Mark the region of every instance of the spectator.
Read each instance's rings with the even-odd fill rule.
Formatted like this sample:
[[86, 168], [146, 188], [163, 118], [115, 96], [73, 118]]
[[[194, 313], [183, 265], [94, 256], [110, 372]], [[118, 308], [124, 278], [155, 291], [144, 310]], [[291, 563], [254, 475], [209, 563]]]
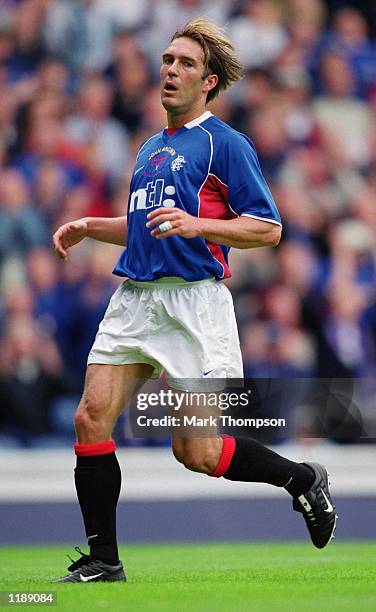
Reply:
[[103, 317], [108, 305], [109, 300], [119, 281], [109, 275], [109, 262], [114, 268], [118, 255], [117, 248], [110, 245], [95, 245], [86, 272], [85, 279], [78, 292], [71, 322], [71, 367], [79, 373], [83, 379], [86, 368], [86, 357], [93, 343], [99, 324]]
[[148, 86], [150, 80], [149, 73], [149, 69], [145, 59], [142, 55], [138, 54], [129, 59], [122, 59], [115, 65], [116, 88], [113, 101], [112, 112], [113, 117], [121, 122], [127, 131], [132, 134], [138, 131], [141, 127], [144, 102], [144, 93]]
[[137, 0], [137, 2], [125, 2], [122, 0], [97, 0], [98, 9], [107, 15], [115, 31], [122, 29], [130, 30], [134, 31], [143, 29], [149, 23], [152, 6], [152, 0]]
[[366, 103], [355, 98], [356, 88], [356, 83], [353, 70], [347, 60], [341, 56], [328, 52], [322, 56], [320, 71], [323, 89], [323, 94], [315, 99], [312, 106], [314, 114], [321, 128], [336, 135], [337, 139], [341, 140], [342, 145], [352, 161], [359, 166], [367, 164], [370, 156], [370, 146], [369, 135], [372, 124], [372, 116]]
[[180, 28], [185, 23], [191, 19], [200, 15], [205, 15], [205, 17], [211, 19], [220, 25], [224, 25], [226, 20], [228, 7], [231, 3], [227, 0], [216, 0], [216, 3], [209, 0], [161, 0], [152, 2], [149, 26], [144, 33], [144, 36], [140, 37], [140, 41], [152, 68], [153, 77], [156, 82], [159, 77], [160, 59], [165, 48], [166, 41], [170, 40], [172, 34]]
[[288, 38], [283, 26], [282, 14], [279, 4], [274, 0], [246, 0], [243, 5], [243, 9], [242, 14], [231, 21], [230, 26], [230, 37], [234, 42], [241, 60], [246, 68], [261, 67], [270, 65], [278, 56], [286, 46], [288, 42]]
[[121, 177], [130, 161], [129, 156], [129, 141], [128, 136], [117, 120], [110, 117], [112, 102], [112, 91], [110, 85], [102, 78], [98, 76], [92, 76], [87, 78], [81, 90], [79, 98], [79, 106], [76, 113], [67, 119], [65, 127], [65, 134], [69, 140], [86, 148], [87, 156], [94, 168], [107, 174], [111, 184], [115, 184]]
[[104, 71], [109, 64], [111, 57], [112, 25], [110, 16], [103, 5], [94, 0], [55, 0], [48, 5], [44, 31], [44, 36], [47, 48], [49, 52], [56, 55], [74, 71]]
[[253, 116], [250, 120], [249, 129], [248, 133], [254, 141], [257, 149], [262, 169], [267, 181], [273, 185], [276, 181], [282, 165], [286, 158], [289, 147], [289, 143], [284, 123], [284, 110], [281, 106], [278, 99], [273, 99], [269, 105], [266, 105]]
[[[84, 154], [80, 146], [68, 142], [64, 134], [60, 118], [49, 116], [50, 108], [47, 115], [43, 112], [42, 116], [33, 116], [34, 107], [30, 107], [30, 125], [26, 125], [24, 135], [21, 140], [22, 146], [20, 154], [13, 159], [13, 165], [19, 169], [25, 177], [31, 187], [35, 188], [39, 172], [46, 161], [57, 164], [63, 174], [66, 186], [71, 187], [82, 183], [85, 178], [83, 167]], [[52, 114], [55, 115], [56, 108]]]
[[272, 97], [276, 90], [276, 86], [271, 71], [260, 68], [255, 68], [246, 71], [243, 81], [237, 87], [237, 97], [233, 103], [231, 122], [239, 131], [246, 132], [248, 128], [248, 122], [256, 112], [261, 111], [266, 101]]
[[263, 322], [255, 322], [247, 325], [244, 329], [242, 335], [242, 348], [244, 364], [245, 376], [249, 378], [270, 378], [272, 375], [272, 366], [270, 360], [270, 343], [269, 330], [267, 324]]
[[17, 139], [16, 116], [17, 107], [14, 97], [8, 89], [4, 88], [2, 91], [0, 88], [0, 96], [1, 100], [0, 109], [0, 139], [4, 152], [4, 162], [11, 157], [15, 150]]
[[56, 394], [68, 390], [65, 383], [62, 364], [56, 346], [51, 339], [44, 337], [37, 329], [32, 319], [14, 318], [9, 323], [2, 342], [0, 364], [0, 392], [1, 396], [0, 411], [0, 428], [17, 428], [19, 435], [28, 440], [29, 436], [48, 432], [51, 428], [49, 417], [50, 402]]
[[304, 67], [308, 67], [312, 60], [312, 53], [319, 41], [326, 18], [326, 9], [322, 0], [288, 0], [287, 25], [290, 37], [290, 45], [299, 49], [302, 53], [301, 57]]
[[4, 258], [16, 254], [22, 258], [31, 247], [45, 245], [49, 243], [49, 235], [47, 227], [38, 211], [33, 204], [27, 184], [21, 173], [14, 169], [8, 169], [1, 172], [0, 189], [0, 258]]
[[324, 40], [323, 44], [324, 50], [329, 50], [342, 55], [347, 58], [351, 65], [356, 77], [357, 91], [363, 95], [367, 94], [370, 87], [376, 83], [375, 50], [368, 37], [368, 26], [365, 18], [360, 11], [352, 7], [344, 7], [336, 12], [333, 19], [333, 27]]
[[313, 143], [315, 139], [316, 125], [313, 115], [309, 107], [310, 83], [310, 78], [308, 72], [300, 66], [292, 66], [280, 67], [277, 73], [278, 82], [283, 87], [283, 100], [286, 105], [284, 116], [284, 126], [286, 134], [290, 142], [296, 145]]
[[371, 364], [375, 358], [375, 347], [372, 341], [368, 324], [364, 320], [362, 316], [365, 309], [365, 298], [359, 287], [354, 283], [343, 281], [337, 281], [331, 288], [329, 295], [328, 310], [323, 322], [324, 336], [334, 353], [337, 360], [349, 377], [355, 378], [373, 375]]
[[298, 294], [301, 300], [308, 296], [315, 289], [318, 278], [319, 268], [319, 259], [314, 249], [309, 245], [299, 241], [289, 240], [282, 243], [279, 249], [278, 258], [278, 267], [277, 276], [283, 285], [292, 289]]

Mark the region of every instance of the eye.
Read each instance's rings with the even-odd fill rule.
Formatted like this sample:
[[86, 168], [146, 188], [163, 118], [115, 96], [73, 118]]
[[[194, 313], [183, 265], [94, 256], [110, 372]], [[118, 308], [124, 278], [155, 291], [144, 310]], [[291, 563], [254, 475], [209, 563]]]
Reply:
[[166, 64], [171, 64], [173, 63], [173, 59], [174, 58], [167, 56], [163, 58], [163, 62]]
[[192, 62], [191, 62], [187, 60], [186, 59], [183, 63], [184, 66], [187, 67], [191, 67], [193, 66]]

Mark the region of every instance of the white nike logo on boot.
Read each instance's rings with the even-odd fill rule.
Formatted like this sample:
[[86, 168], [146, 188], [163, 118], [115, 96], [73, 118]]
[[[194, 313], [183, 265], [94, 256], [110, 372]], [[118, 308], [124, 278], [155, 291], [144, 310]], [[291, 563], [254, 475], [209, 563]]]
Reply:
[[329, 500], [328, 499], [324, 491], [322, 489], [322, 493], [324, 497], [327, 504], [327, 508], [324, 511], [329, 513], [333, 511], [333, 507]]
[[81, 574], [80, 573], [80, 578], [82, 582], [87, 582], [99, 577], [103, 575], [103, 572], [100, 573], [95, 575], [88, 576], [84, 576]]

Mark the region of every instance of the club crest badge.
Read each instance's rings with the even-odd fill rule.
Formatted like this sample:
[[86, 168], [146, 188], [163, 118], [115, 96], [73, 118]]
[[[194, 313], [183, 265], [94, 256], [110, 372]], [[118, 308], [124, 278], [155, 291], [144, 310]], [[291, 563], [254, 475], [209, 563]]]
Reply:
[[175, 171], [180, 171], [183, 166], [186, 162], [185, 161], [184, 156], [178, 155], [178, 157], [172, 161], [171, 166], [172, 171], [177, 172]]

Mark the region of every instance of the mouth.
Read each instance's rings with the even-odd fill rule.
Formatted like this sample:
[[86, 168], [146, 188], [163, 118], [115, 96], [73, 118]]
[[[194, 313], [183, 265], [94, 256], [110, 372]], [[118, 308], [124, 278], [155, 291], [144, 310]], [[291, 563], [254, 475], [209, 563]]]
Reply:
[[178, 88], [173, 81], [167, 81], [164, 83], [163, 92], [166, 94], [172, 94], [177, 91], [178, 91]]

